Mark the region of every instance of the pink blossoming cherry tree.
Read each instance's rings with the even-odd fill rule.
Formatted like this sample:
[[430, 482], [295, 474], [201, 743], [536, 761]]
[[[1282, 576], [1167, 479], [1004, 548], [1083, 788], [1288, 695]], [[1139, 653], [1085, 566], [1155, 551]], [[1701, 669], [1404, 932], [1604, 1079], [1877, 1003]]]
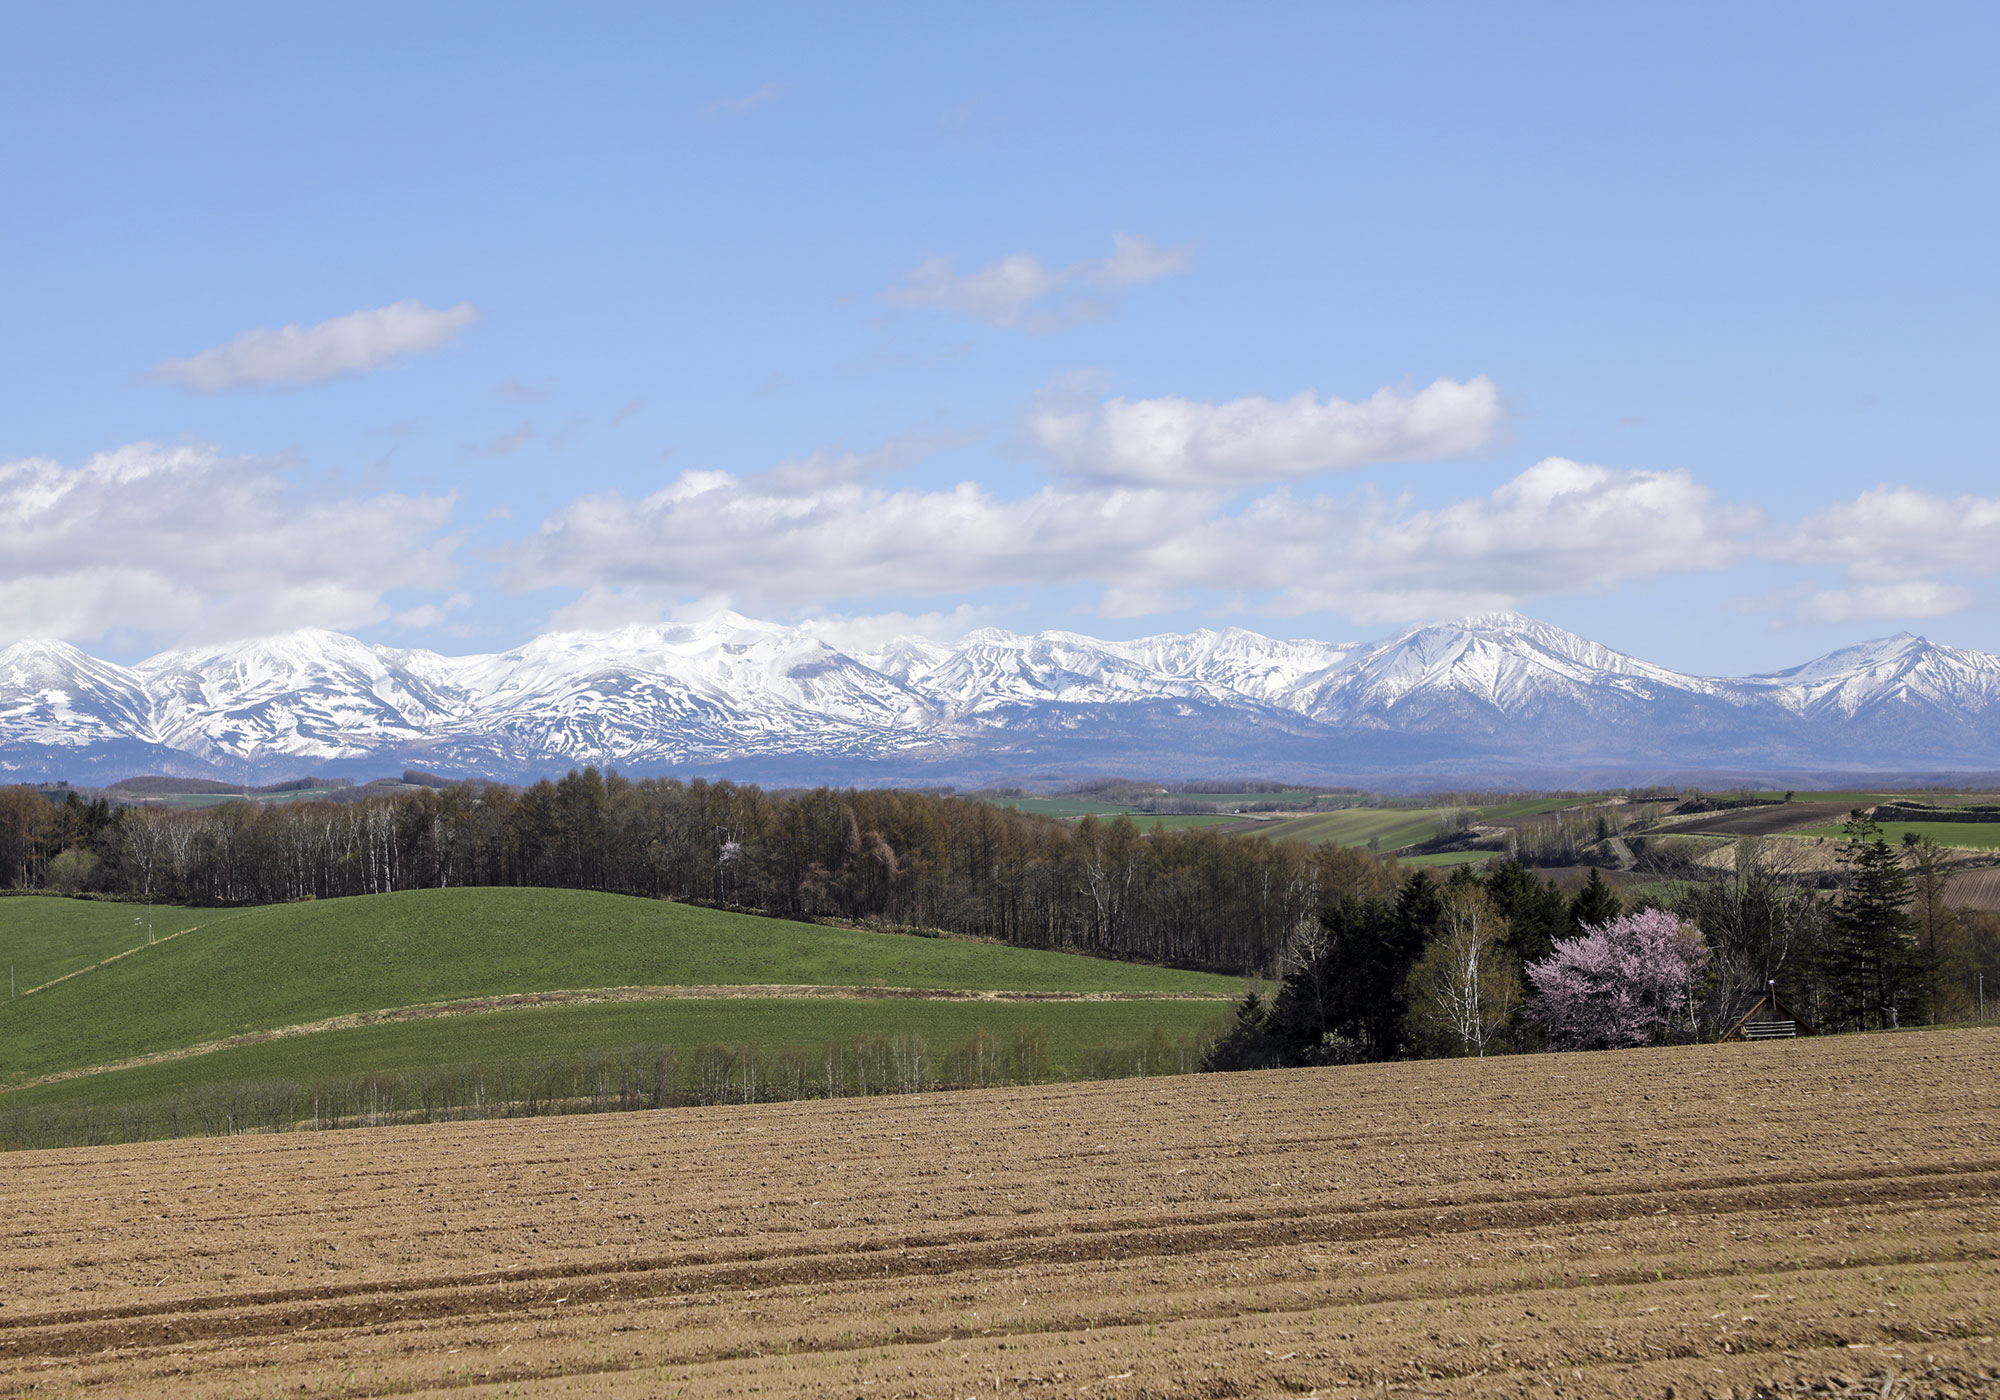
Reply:
[[1564, 1050], [1632, 1047], [1693, 1038], [1697, 1030], [1698, 984], [1711, 956], [1700, 930], [1665, 911], [1654, 909], [1623, 916], [1585, 929], [1582, 937], [1558, 943], [1551, 958], [1529, 966], [1526, 973], [1537, 994], [1532, 1016], [1552, 1049]]

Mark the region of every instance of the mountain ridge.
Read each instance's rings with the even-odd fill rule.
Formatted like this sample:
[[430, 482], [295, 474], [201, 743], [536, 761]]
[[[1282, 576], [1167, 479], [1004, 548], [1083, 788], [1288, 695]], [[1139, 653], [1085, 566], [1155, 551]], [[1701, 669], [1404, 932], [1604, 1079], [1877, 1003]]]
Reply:
[[791, 769], [814, 781], [982, 780], [1032, 772], [1184, 769], [1361, 778], [1402, 770], [1481, 777], [1566, 771], [1739, 771], [1748, 763], [1775, 771], [2000, 768], [2000, 658], [1903, 634], [1856, 644], [1786, 669], [1739, 677], [1700, 677], [1662, 667], [1517, 613], [1491, 613], [1409, 627], [1377, 643], [1274, 639], [1237, 627], [1109, 642], [1066, 630], [1021, 634], [983, 628], [953, 643], [903, 637], [869, 650], [846, 651], [805, 629], [722, 612], [700, 621], [546, 633], [507, 651], [452, 657], [309, 628], [230, 645], [172, 649], [128, 667], [99, 660], [64, 642], [28, 640], [0, 649], [0, 774], [87, 780], [131, 764], [233, 780], [414, 765], [449, 774], [519, 779], [591, 762], [637, 771]]

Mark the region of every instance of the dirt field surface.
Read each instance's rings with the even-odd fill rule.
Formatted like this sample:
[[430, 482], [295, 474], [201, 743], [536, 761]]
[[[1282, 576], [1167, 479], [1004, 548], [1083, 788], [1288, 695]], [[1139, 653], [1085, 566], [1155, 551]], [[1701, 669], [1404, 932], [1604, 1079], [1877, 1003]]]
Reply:
[[1679, 1049], [1162, 1079], [896, 1098], [193, 1141], [0, 1156], [0, 1393], [200, 1395], [1174, 1396], [1984, 1396], [2000, 1384], [2000, 1030], [1967, 1030]]
[[1959, 872], [1952, 876], [1946, 890], [1947, 901], [1953, 906], [1988, 911], [2000, 911], [2000, 868], [1988, 868]]
[[1707, 813], [1660, 828], [1663, 834], [1705, 834], [1739, 836], [1769, 835], [1814, 826], [1837, 825], [1846, 821], [1857, 804], [1844, 802], [1795, 802], [1740, 810]]

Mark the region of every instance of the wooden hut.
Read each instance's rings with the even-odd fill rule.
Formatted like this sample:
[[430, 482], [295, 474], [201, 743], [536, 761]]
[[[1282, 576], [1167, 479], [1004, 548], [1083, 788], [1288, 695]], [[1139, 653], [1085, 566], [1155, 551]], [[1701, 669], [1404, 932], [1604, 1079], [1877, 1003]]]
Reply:
[[1720, 1022], [1723, 1027], [1719, 1040], [1723, 1042], [1793, 1038], [1815, 1034], [1813, 1027], [1781, 1001], [1773, 988], [1761, 994], [1745, 994], [1734, 998], [1724, 1007]]

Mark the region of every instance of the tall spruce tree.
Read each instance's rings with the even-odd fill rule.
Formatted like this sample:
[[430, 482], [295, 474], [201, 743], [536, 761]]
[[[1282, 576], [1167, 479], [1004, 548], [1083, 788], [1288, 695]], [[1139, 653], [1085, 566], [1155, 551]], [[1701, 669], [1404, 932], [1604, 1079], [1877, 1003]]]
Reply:
[[1570, 920], [1578, 932], [1607, 924], [1623, 912], [1622, 900], [1602, 877], [1598, 868], [1593, 866], [1585, 884], [1571, 903], [1569, 909]]
[[1507, 949], [1522, 967], [1548, 959], [1558, 941], [1573, 936], [1567, 903], [1555, 883], [1538, 878], [1525, 864], [1511, 860], [1492, 867], [1486, 878], [1486, 891], [1506, 921], [1508, 930]]
[[1829, 997], [1839, 1024], [1859, 1029], [1886, 1028], [1920, 1022], [1928, 1011], [1926, 960], [1915, 939], [1916, 922], [1908, 910], [1914, 887], [1899, 851], [1889, 845], [1879, 825], [1863, 810], [1855, 810], [1845, 824], [1840, 852], [1848, 872], [1847, 886], [1834, 907], [1824, 969]]
[[1416, 871], [1405, 881], [1394, 904], [1380, 898], [1346, 897], [1324, 910], [1315, 928], [1301, 930], [1291, 943], [1291, 965], [1274, 997], [1267, 1002], [1252, 995], [1239, 1004], [1236, 1023], [1211, 1047], [1203, 1067], [1226, 1070], [1393, 1059], [1409, 1052], [1407, 979], [1444, 913], [1444, 899], [1428, 872]]

